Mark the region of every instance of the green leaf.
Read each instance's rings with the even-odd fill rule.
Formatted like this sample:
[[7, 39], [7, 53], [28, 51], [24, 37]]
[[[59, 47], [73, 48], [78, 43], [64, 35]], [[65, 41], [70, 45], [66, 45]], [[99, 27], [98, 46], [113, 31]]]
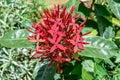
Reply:
[[86, 32], [90, 32], [94, 29], [90, 27], [85, 27], [84, 29], [83, 27], [82, 34], [88, 33]]
[[107, 27], [104, 33], [103, 32], [103, 37], [107, 39], [113, 38], [115, 35], [115, 33], [112, 27]]
[[102, 65], [96, 64], [95, 66], [96, 70], [96, 74], [99, 74], [97, 75], [102, 76], [107, 75], [107, 73], [106, 69], [101, 66]]
[[97, 16], [110, 16], [110, 15], [107, 9], [105, 9], [107, 8], [103, 6], [98, 4], [95, 4], [95, 12]]
[[27, 48], [25, 47], [29, 48], [34, 46], [33, 45], [31, 42], [28, 42], [27, 38], [29, 34], [26, 30], [22, 29], [20, 30], [12, 30], [7, 33], [1, 38], [0, 39], [0, 44], [3, 46], [11, 48]]
[[54, 76], [54, 80], [59, 80], [61, 78], [60, 74], [57, 74], [57, 72]]
[[90, 27], [85, 27], [84, 29], [83, 27], [82, 34], [88, 33], [86, 32], [90, 32], [91, 33], [86, 36], [96, 36], [98, 34], [97, 30]]
[[45, 61], [43, 62], [39, 62], [37, 63], [33, 73], [33, 79], [36, 80], [53, 80], [54, 78], [54, 77], [56, 70], [56, 64], [54, 63], [50, 64], [49, 62]]
[[88, 8], [83, 4], [85, 3], [80, 3], [79, 5], [78, 12], [79, 12], [85, 15], [85, 16], [89, 16], [89, 15], [91, 11], [92, 10]]
[[99, 35], [102, 36], [103, 36], [104, 31], [106, 28], [107, 27], [113, 25], [103, 16], [110, 16], [110, 14], [106, 7], [99, 4], [95, 4], [95, 12], [98, 25], [98, 30], [99, 28], [98, 32], [99, 30]]
[[102, 4], [106, 2], [106, 0], [94, 0], [96, 4]]
[[74, 67], [74, 68], [71, 72], [71, 74], [75, 74], [80, 76], [81, 75], [80, 70], [81, 72], [81, 67], [83, 67], [79, 64], [75, 66]]
[[100, 37], [101, 35], [102, 37], [104, 32], [106, 28], [107, 27], [112, 26], [112, 24], [105, 18], [101, 16], [97, 16], [97, 20], [99, 32]]
[[97, 29], [96, 31], [95, 29], [91, 31], [89, 35], [88, 33], [88, 36], [96, 36], [98, 34]]
[[116, 34], [117, 38], [118, 36], [120, 40], [120, 30], [118, 30]]
[[120, 19], [120, 1], [114, 0], [107, 0], [109, 6], [114, 15], [119, 19]]
[[78, 10], [78, 7], [80, 3], [80, 1], [78, 0], [70, 0], [64, 5], [67, 6], [67, 10], [70, 11], [71, 7], [74, 6], [75, 8], [75, 12], [74, 10], [75, 14]]
[[84, 69], [82, 69], [82, 80], [93, 80], [93, 76], [88, 72]]
[[115, 43], [106, 39], [102, 38], [103, 37], [93, 36], [86, 36], [85, 39], [86, 42], [90, 42], [89, 43], [88, 45], [85, 45], [85, 49], [81, 52], [79, 52], [79, 55], [89, 57], [95, 58], [106, 59], [117, 55], [118, 48], [117, 47]]
[[94, 62], [91, 60], [86, 60], [82, 62], [83, 69], [84, 69], [89, 72], [94, 72]]
[[[106, 58], [105, 60], [104, 58], [105, 63], [109, 64], [110, 66], [111, 67], [115, 67], [115, 65], [111, 60]], [[116, 56], [118, 56], [117, 54]]]
[[114, 24], [120, 27], [120, 23], [119, 19], [109, 16], [104, 16], [105, 20], [106, 19], [113, 24]]
[[115, 62], [116, 63], [120, 63], [120, 54], [119, 54], [116, 59]]
[[29, 20], [24, 20], [23, 22], [22, 20], [21, 26], [25, 27], [26, 28], [32, 28], [33, 25], [32, 22], [28, 21]]

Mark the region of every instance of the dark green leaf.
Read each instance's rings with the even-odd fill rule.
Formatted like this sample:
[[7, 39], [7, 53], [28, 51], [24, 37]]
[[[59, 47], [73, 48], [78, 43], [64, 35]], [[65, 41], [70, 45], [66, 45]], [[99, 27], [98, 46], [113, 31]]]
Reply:
[[105, 20], [106, 19], [113, 24], [119, 26], [120, 28], [120, 20], [111, 16], [104, 16]]
[[107, 0], [109, 6], [114, 15], [119, 19], [120, 19], [120, 1], [118, 0]]
[[115, 42], [118, 47], [120, 47], [120, 38], [118, 39], [116, 39]]
[[91, 11], [92, 10], [88, 8], [82, 3], [79, 4], [78, 12], [82, 13], [86, 16], [90, 16], [89, 15]]
[[95, 4], [95, 12], [97, 16], [110, 16], [109, 12], [108, 11], [104, 6], [97, 4]]
[[82, 74], [80, 72], [82, 67], [79, 63], [78, 66], [77, 64], [71, 72], [71, 74], [75, 74], [80, 76]]
[[99, 28], [97, 27], [98, 25], [95, 21], [91, 20], [87, 20], [86, 25], [87, 23], [86, 27], [91, 27], [95, 29]]
[[0, 44], [3, 46], [11, 48], [23, 48], [27, 47], [28, 48], [33, 47], [33, 44], [30, 42], [28, 42], [27, 38], [29, 34], [26, 30], [22, 29], [20, 30], [12, 30], [5, 34], [0, 40]]
[[54, 76], [56, 72], [56, 64], [54, 63], [50, 64], [49, 62], [45, 61], [43, 62], [38, 62], [34, 70], [33, 75], [33, 79], [36, 80], [53, 80], [54, 78]]
[[98, 29], [100, 31], [98, 31], [100, 36], [103, 36], [104, 30], [105, 32], [106, 27], [112, 26], [112, 25], [108, 20], [101, 16], [97, 16]]
[[117, 55], [118, 48], [117, 47], [115, 43], [106, 39], [102, 38], [103, 37], [93, 36], [86, 36], [85, 39], [86, 42], [90, 42], [89, 43], [88, 45], [85, 45], [85, 49], [81, 52], [79, 52], [79, 55], [90, 57], [95, 58], [106, 59]]
[[95, 4], [95, 12], [98, 25], [98, 31], [100, 36], [103, 36], [103, 34], [105, 30], [106, 27], [111, 26], [111, 23], [105, 18], [103, 17], [106, 16], [110, 16], [109, 12], [108, 11], [105, 7], [101, 5]]

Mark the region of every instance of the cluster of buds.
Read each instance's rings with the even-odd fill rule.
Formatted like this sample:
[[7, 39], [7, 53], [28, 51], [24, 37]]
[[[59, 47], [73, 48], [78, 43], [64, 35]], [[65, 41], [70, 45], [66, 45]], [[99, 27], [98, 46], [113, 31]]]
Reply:
[[31, 42], [35, 42], [36, 44], [36, 52], [34, 56], [35, 57], [39, 57], [43, 59], [47, 59], [49, 60], [56, 61], [58, 64], [58, 71], [60, 71], [60, 64], [62, 64], [64, 62], [69, 62], [72, 60], [70, 59], [75, 59], [79, 60], [79, 58], [77, 58], [76, 54], [84, 49], [84, 44], [87, 44], [87, 42], [84, 42], [84, 38], [82, 37], [86, 34], [81, 34], [82, 29], [85, 27], [85, 22], [87, 21], [84, 21], [79, 24], [76, 23], [76, 22], [78, 19], [79, 18], [77, 14], [72, 16], [73, 10], [74, 12], [74, 7], [71, 8], [69, 13], [66, 9], [66, 7], [61, 9], [59, 5], [49, 10], [44, 10], [44, 14], [40, 14], [40, 18], [41, 17], [37, 23], [33, 22], [33, 25], [34, 31], [28, 30], [33, 33], [33, 35], [28, 37], [28, 40]]

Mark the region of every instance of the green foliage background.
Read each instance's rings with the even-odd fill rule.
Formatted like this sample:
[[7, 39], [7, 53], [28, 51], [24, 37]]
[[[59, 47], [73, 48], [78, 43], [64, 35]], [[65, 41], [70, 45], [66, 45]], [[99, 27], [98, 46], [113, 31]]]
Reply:
[[78, 53], [78, 57], [80, 57], [81, 61], [72, 60], [71, 63], [64, 63], [61, 67], [63, 71], [63, 73], [58, 75], [57, 71], [57, 67], [56, 63], [49, 65], [49, 61], [39, 62], [39, 59], [31, 59], [32, 53], [34, 48], [34, 44], [28, 42], [27, 40], [27, 36], [30, 35], [25, 29], [26, 28], [31, 28], [32, 30], [32, 20], [37, 21], [39, 18], [39, 12], [45, 9], [49, 9], [49, 6], [45, 0], [0, 0], [0, 80], [120, 80], [120, 1], [118, 0], [88, 0], [88, 2], [80, 2], [80, 0], [70, 0], [64, 5], [62, 6], [67, 6], [68, 11], [72, 7], [70, 6], [75, 6], [75, 9], [74, 14], [79, 14], [82, 18], [87, 20], [86, 26], [87, 27], [83, 29], [82, 33], [91, 32], [89, 35], [84, 37], [86, 42], [87, 41], [91, 44], [85, 45], [85, 50], [81, 52]]

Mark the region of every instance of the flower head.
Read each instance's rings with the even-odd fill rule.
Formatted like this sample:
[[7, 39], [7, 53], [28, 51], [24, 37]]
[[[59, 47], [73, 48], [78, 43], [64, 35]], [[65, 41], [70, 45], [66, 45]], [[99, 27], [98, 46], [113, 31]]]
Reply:
[[76, 53], [81, 51], [84, 50], [84, 44], [87, 44], [87, 42], [84, 42], [84, 39], [82, 34], [81, 33], [82, 30], [85, 26], [85, 22], [87, 21], [83, 21], [81, 24], [77, 24], [76, 21], [78, 19], [78, 15], [76, 15], [72, 16], [73, 10], [74, 12], [74, 7], [71, 8], [70, 12], [67, 12], [66, 7], [62, 9], [61, 10], [59, 5], [57, 6], [56, 6], [52, 9], [48, 10], [44, 10], [44, 14], [39, 15], [41, 16], [41, 17], [39, 21], [37, 23], [33, 22], [33, 27], [35, 30], [30, 32], [34, 33], [33, 34], [33, 36], [29, 36], [28, 39], [31, 42], [35, 42], [36, 44], [36, 54], [33, 56], [37, 57], [41, 57], [43, 59], [50, 59], [57, 62], [59, 67], [61, 63], [66, 62], [70, 62], [72, 58], [79, 60], [75, 55]]

